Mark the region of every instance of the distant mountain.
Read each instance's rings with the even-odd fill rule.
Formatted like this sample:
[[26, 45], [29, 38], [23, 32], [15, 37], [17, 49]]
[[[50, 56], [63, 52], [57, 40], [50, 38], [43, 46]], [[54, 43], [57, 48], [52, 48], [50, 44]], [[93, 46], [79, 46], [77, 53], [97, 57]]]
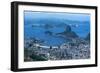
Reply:
[[85, 39], [86, 40], [90, 41], [90, 34], [89, 32]]
[[63, 19], [68, 23], [72, 22], [70, 23], [74, 24], [72, 23], [77, 24], [86, 24], [90, 22], [88, 21], [81, 21], [75, 20]]
[[[85, 21], [71, 20], [67, 19], [53, 18], [45, 18], [31, 19], [27, 19], [26, 17], [25, 22], [26, 26], [28, 24], [33, 24], [35, 26], [41, 25], [48, 24], [52, 25], [61, 26], [67, 24], [84, 24], [89, 23], [89, 21]], [[35, 25], [35, 24], [36, 24], [37, 25]], [[61, 24], [62, 24], [63, 25], [61, 25]]]

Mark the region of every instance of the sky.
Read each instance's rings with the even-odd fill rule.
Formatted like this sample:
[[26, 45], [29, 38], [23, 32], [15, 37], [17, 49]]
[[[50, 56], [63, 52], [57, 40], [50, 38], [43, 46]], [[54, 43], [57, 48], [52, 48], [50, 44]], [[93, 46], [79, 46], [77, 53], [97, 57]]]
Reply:
[[38, 19], [42, 19], [46, 18], [44, 19], [48, 18], [46, 19], [51, 18], [64, 19], [72, 20], [79, 21], [90, 21], [90, 14], [88, 14], [80, 13], [82, 14], [78, 13], [71, 13], [57, 12], [38, 12], [28, 11], [24, 11], [24, 15], [26, 20], [29, 21], [27, 20], [31, 20], [35, 19], [33, 20]]

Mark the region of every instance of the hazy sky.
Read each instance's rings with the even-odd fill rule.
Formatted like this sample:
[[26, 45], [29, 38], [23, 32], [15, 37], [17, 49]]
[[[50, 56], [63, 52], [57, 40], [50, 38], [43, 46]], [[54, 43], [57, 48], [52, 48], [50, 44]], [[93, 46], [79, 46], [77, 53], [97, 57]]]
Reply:
[[58, 12], [60, 13], [54, 12], [36, 12], [28, 11], [24, 11], [24, 15], [27, 20], [34, 19], [48, 18], [56, 18], [61, 19], [59, 18], [64, 19], [74, 20], [81, 21], [89, 21], [90, 19], [90, 14], [86, 14], [72, 13], [68, 13]]

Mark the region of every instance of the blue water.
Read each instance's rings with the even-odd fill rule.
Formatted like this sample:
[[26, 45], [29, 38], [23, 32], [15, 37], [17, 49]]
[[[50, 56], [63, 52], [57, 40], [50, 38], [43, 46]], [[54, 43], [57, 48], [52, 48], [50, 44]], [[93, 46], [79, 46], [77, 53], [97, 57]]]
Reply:
[[90, 24], [89, 23], [87, 24], [82, 24], [75, 28], [76, 27], [72, 27], [72, 30], [80, 37], [85, 38], [86, 36], [86, 34], [87, 36], [90, 31]]
[[[33, 37], [37, 39], [45, 41], [45, 42], [42, 43], [45, 45], [52, 45], [50, 46], [57, 45], [61, 45], [63, 43], [68, 41], [67, 38], [60, 37], [55, 34], [60, 33], [64, 31], [65, 29], [65, 24], [63, 24], [63, 22], [70, 26], [73, 32], [74, 31], [79, 37], [84, 38], [85, 38], [90, 31], [90, 24], [89, 20], [90, 16], [88, 15], [78, 14], [80, 15], [76, 14], [60, 13], [53, 14], [55, 13], [44, 13], [28, 12], [26, 11], [24, 15], [24, 36], [25, 38], [29, 38]], [[44, 26], [45, 24], [49, 24], [50, 26], [49, 28], [45, 28]], [[45, 32], [49, 32], [48, 31], [52, 33], [50, 34], [49, 34]], [[75, 19], [76, 21], [80, 21], [79, 22], [75, 22], [74, 24]], [[78, 24], [77, 25], [79, 26], [72, 26], [74, 25]], [[89, 21], [85, 23], [83, 21]], [[71, 18], [69, 17], [74, 17], [72, 18], [70, 19]], [[78, 19], [81, 18], [83, 19]], [[69, 21], [70, 20], [71, 20], [71, 21]], [[71, 22], [72, 21], [74, 21], [72, 22]]]
[[[49, 30], [39, 27], [33, 27], [30, 25], [25, 25], [24, 29], [25, 29], [24, 33], [25, 32], [24, 34], [26, 38], [32, 37], [36, 37], [34, 38], [45, 41], [43, 44], [46, 45], [54, 46], [55, 45], [60, 45], [65, 42], [67, 41], [67, 40], [58, 36], [56, 36], [56, 33], [64, 31], [63, 27], [62, 29], [60, 28], [54, 28], [53, 30], [53, 28], [48, 31], [52, 31], [54, 33], [51, 35], [45, 34], [46, 30], [47, 31]], [[58, 31], [57, 32], [57, 30], [58, 30]]]

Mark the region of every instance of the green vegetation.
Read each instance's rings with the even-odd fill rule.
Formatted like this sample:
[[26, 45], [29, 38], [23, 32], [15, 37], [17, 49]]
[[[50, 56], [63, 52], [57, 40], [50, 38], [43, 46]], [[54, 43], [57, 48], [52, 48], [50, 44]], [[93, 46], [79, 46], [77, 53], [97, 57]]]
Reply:
[[24, 60], [25, 62], [30, 61], [47, 61], [48, 59], [48, 57], [44, 54], [39, 54], [34, 51], [38, 50], [35, 48], [31, 49], [33, 50], [27, 50], [30, 48], [25, 48], [24, 51]]
[[33, 61], [47, 61], [49, 59], [45, 56], [33, 54], [29, 57], [31, 57]]

